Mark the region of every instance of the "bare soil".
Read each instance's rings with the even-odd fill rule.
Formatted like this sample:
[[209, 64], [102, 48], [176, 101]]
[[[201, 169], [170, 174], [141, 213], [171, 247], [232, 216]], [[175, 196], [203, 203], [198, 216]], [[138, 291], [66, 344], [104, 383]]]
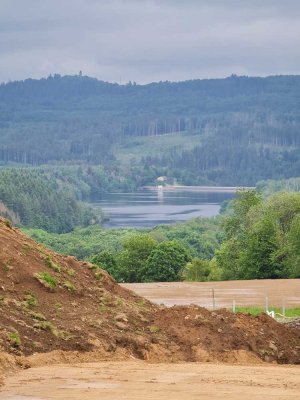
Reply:
[[177, 282], [155, 283], [144, 283], [122, 284], [122, 286], [135, 292], [153, 302], [159, 304], [163, 304], [167, 306], [180, 305], [196, 304], [200, 306], [212, 309], [213, 305], [213, 294], [212, 290], [214, 289], [215, 302], [216, 308], [231, 308], [234, 300], [237, 307], [254, 306], [261, 307], [265, 307], [267, 297], [268, 303], [270, 307], [282, 307], [284, 300], [285, 308], [300, 307], [300, 279], [279, 279], [277, 280], [256, 280], [212, 282]]
[[[257, 364], [262, 362], [294, 364], [300, 364], [300, 329], [279, 324], [264, 314], [255, 317], [239, 313], [235, 314], [223, 309], [213, 312], [198, 306], [178, 306], [169, 308], [154, 304], [131, 291], [117, 284], [106, 272], [88, 263], [78, 261], [72, 257], [61, 256], [34, 242], [17, 229], [13, 228], [4, 220], [0, 219], [0, 376], [6, 371], [34, 367], [39, 359], [41, 365], [59, 363], [72, 363], [109, 360], [121, 361], [133, 359], [138, 359], [154, 362], [208, 362], [243, 363]], [[51, 276], [53, 285], [42, 277]]]
[[151, 364], [143, 362], [131, 361], [133, 362], [114, 362], [48, 366], [44, 367], [34, 367], [8, 379], [0, 394], [1, 400], [41, 400], [45, 399], [111, 400], [122, 399], [127, 400], [156, 399], [165, 400], [228, 399], [232, 400], [291, 399], [299, 399], [300, 387], [300, 367], [264, 365], [249, 366], [241, 365], [225, 365], [190, 363], [178, 364]]

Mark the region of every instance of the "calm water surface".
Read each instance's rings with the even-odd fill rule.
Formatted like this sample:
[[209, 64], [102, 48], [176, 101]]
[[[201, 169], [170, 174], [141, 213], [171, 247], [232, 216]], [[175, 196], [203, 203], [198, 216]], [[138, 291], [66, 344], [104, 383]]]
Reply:
[[105, 194], [100, 198], [94, 201], [90, 204], [95, 208], [100, 207], [109, 218], [109, 221], [103, 225], [108, 228], [127, 227], [135, 227], [139, 228], [155, 226], [159, 224], [170, 224], [179, 221], [184, 221], [201, 216], [208, 217], [218, 215], [221, 203], [226, 199], [230, 199], [234, 197], [234, 192], [218, 192], [198, 190], [170, 189], [144, 189], [140, 191], [132, 193], [113, 193]]

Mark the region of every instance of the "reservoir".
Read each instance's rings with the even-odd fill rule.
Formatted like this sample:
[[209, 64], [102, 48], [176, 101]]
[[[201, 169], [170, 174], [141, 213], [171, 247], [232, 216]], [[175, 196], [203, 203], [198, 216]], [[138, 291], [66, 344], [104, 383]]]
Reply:
[[104, 227], [111, 228], [127, 227], [144, 228], [153, 227], [159, 224], [169, 224], [187, 220], [201, 216], [206, 217], [216, 216], [220, 210], [221, 203], [226, 200], [234, 198], [236, 188], [218, 188], [196, 187], [168, 187], [164, 188], [152, 187], [148, 187], [136, 192], [130, 193], [112, 193], [104, 194], [99, 198], [92, 201], [90, 205], [94, 208], [101, 208], [109, 220], [104, 223]]

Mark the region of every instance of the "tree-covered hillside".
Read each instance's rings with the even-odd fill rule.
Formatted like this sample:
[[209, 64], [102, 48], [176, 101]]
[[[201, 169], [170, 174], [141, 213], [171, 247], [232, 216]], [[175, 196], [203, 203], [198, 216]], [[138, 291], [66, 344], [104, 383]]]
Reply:
[[130, 174], [143, 176], [142, 183], [150, 183], [156, 174], [165, 174], [187, 184], [209, 183], [237, 185], [254, 185], [258, 180], [270, 178], [277, 179], [300, 175], [300, 76], [279, 76], [263, 78], [238, 77], [234, 76], [224, 79], [196, 80], [175, 83], [162, 82], [145, 85], [128, 84], [124, 85], [113, 84], [82, 76], [64, 76], [54, 75], [46, 79], [15, 82], [0, 85], [0, 164], [20, 163], [34, 165], [45, 163], [80, 162], [110, 166], [122, 164], [128, 168]]
[[77, 226], [88, 226], [102, 221], [102, 213], [100, 209], [96, 211], [91, 209], [87, 202], [99, 197], [103, 193], [109, 191], [130, 191], [136, 189], [139, 183], [129, 177], [125, 179], [120, 168], [105, 169], [101, 166], [74, 165], [64, 166], [43, 165], [36, 167], [0, 167], [0, 215], [10, 219], [13, 223], [28, 227], [44, 229], [49, 232], [69, 232]]
[[101, 215], [80, 201], [87, 198], [97, 190], [99, 192], [105, 185], [107, 177], [100, 168], [64, 167], [57, 168], [53, 167], [37, 167], [35, 168], [0, 168], [0, 215], [9, 218], [13, 223], [21, 225], [44, 229], [50, 232], [67, 232], [78, 226], [85, 226], [97, 223], [101, 221]]

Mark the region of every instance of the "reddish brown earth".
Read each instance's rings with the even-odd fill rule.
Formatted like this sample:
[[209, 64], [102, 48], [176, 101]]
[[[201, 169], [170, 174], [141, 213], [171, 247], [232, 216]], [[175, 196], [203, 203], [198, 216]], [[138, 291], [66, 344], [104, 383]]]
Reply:
[[[257, 317], [241, 314], [233, 314], [225, 310], [212, 312], [197, 306], [166, 307], [155, 305], [119, 285], [103, 270], [96, 270], [92, 265], [59, 255], [34, 242], [17, 229], [13, 228], [4, 220], [0, 219], [0, 369], [5, 370], [9, 368], [28, 367], [32, 366], [32, 358], [28, 357], [33, 354], [53, 352], [41, 357], [43, 364], [59, 362], [70, 363], [88, 361], [142, 359], [156, 362], [210, 361], [259, 363], [263, 361], [295, 364], [300, 363], [300, 330], [284, 326], [263, 314]], [[37, 274], [48, 273], [57, 281], [56, 288], [51, 288], [41, 279], [37, 279]]]

